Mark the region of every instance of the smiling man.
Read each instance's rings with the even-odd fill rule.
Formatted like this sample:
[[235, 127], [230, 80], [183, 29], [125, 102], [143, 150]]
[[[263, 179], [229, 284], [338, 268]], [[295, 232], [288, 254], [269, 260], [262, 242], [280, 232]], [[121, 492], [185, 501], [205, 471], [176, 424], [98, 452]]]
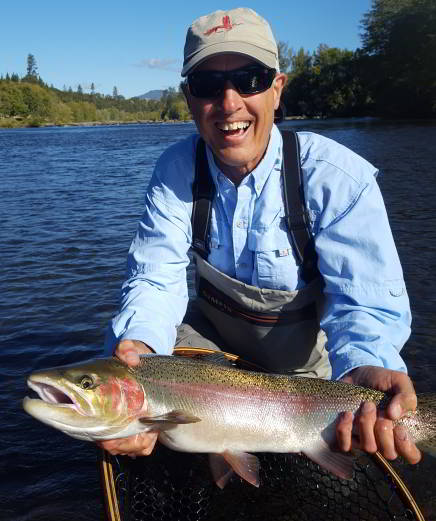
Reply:
[[[362, 158], [335, 142], [310, 132], [297, 132], [292, 149], [274, 124], [287, 76], [279, 71], [277, 46], [268, 23], [251, 9], [240, 8], [229, 11], [219, 11], [197, 19], [188, 30], [184, 54], [184, 91], [199, 133], [170, 147], [159, 159], [146, 195], [145, 211], [129, 253], [127, 275], [122, 292], [121, 311], [112, 321], [106, 349], [131, 366], [137, 364], [141, 353], [171, 354], [174, 345], [202, 346], [233, 352], [271, 371], [304, 376], [340, 379], [390, 392], [394, 395], [384, 415], [377, 415], [374, 405], [365, 403], [356, 419], [347, 410], [337, 422], [338, 447], [346, 452], [351, 449], [353, 420], [359, 434], [359, 447], [370, 452], [380, 450], [389, 460], [401, 455], [411, 462], [418, 462], [420, 453], [401, 428], [391, 422], [416, 406], [416, 395], [399, 352], [410, 333], [410, 309], [402, 271], [375, 176], [378, 171]], [[157, 435], [148, 433], [130, 438], [103, 442], [102, 446], [113, 454], [146, 455], [152, 451]], [[191, 246], [196, 256], [198, 313], [186, 313], [188, 301], [186, 274]], [[298, 188], [292, 189], [291, 170], [300, 176]]]

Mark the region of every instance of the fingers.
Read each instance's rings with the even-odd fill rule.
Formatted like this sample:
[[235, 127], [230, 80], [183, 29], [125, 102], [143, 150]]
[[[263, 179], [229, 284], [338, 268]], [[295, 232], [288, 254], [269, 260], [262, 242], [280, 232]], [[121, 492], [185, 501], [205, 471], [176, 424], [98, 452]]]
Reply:
[[338, 447], [344, 451], [348, 451], [352, 448], [358, 448], [369, 453], [374, 453], [378, 450], [387, 460], [393, 460], [400, 456], [410, 463], [415, 464], [419, 462], [421, 458], [421, 453], [417, 448], [411, 439], [406, 428], [400, 425], [395, 426], [394, 422], [385, 416], [383, 411], [378, 412], [374, 403], [370, 402], [364, 402], [361, 407], [354, 420], [354, 429], [358, 431], [358, 438], [357, 443], [353, 436], [353, 427], [352, 412], [343, 413], [336, 427]]
[[387, 408], [386, 413], [389, 418], [393, 420], [398, 420], [402, 416], [408, 412], [416, 409], [417, 405], [417, 399], [412, 383], [409, 378], [411, 388], [407, 385], [404, 386], [401, 391], [394, 395], [389, 404]]
[[421, 454], [403, 426], [394, 423], [408, 412], [416, 409], [417, 399], [412, 381], [405, 373], [380, 367], [362, 366], [351, 371], [342, 378], [343, 381], [376, 389], [389, 393], [392, 397], [386, 409], [377, 413], [375, 404], [367, 402], [362, 405], [354, 420], [353, 432], [359, 434], [357, 443], [350, 433], [349, 424], [339, 421], [337, 427], [338, 445], [345, 450], [349, 448], [349, 442], [351, 438], [352, 446], [373, 453], [377, 450], [386, 458], [391, 460], [401, 455], [410, 463], [416, 463], [421, 459]]
[[121, 341], [117, 346], [114, 354], [122, 361], [127, 365], [133, 367], [138, 365], [140, 361], [139, 354], [145, 354], [153, 352], [147, 345], [140, 341], [127, 339]]
[[127, 455], [131, 457], [142, 456], [147, 456], [151, 454], [157, 441], [158, 433], [150, 432], [145, 432], [130, 437], [103, 441], [98, 444], [112, 455]]
[[395, 446], [398, 454], [404, 458], [409, 464], [414, 464], [418, 463], [421, 459], [421, 453], [414, 444], [411, 440], [409, 435], [406, 429], [402, 426], [396, 426], [393, 430], [394, 434]]
[[359, 444], [361, 449], [370, 453], [375, 453], [377, 450], [377, 444], [374, 429], [377, 419], [377, 412], [376, 405], [372, 402], [363, 402], [356, 419], [359, 431]]
[[336, 434], [337, 444], [339, 449], [345, 452], [349, 452], [352, 447], [353, 415], [353, 414], [349, 411], [343, 413], [339, 416], [338, 421], [336, 427]]
[[377, 446], [379, 451], [385, 458], [389, 460], [393, 460], [397, 458], [398, 454], [396, 448], [393, 432], [394, 428], [393, 422], [382, 415], [377, 419], [374, 429], [374, 432]]

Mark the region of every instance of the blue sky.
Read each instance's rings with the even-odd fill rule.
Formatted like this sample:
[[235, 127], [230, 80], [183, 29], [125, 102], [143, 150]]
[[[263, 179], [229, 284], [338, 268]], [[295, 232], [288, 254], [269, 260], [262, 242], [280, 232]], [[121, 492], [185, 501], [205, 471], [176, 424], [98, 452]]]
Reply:
[[196, 18], [218, 9], [230, 9], [236, 7], [251, 7], [268, 20], [277, 39], [287, 42], [290, 47], [297, 50], [302, 47], [311, 52], [321, 43], [334, 47], [354, 49], [360, 46], [360, 22], [364, 13], [370, 9], [372, 0], [289, 0], [237, 2], [201, 0], [162, 1], [134, 0], [117, 1], [77, 0], [68, 3], [61, 0], [17, 0], [13, 1], [0, 1], [0, 75], [15, 72], [21, 76], [26, 73], [26, 60], [29, 53], [35, 55], [39, 73], [44, 81], [62, 89], [64, 85], [75, 90], [80, 83], [86, 93], [93, 81], [97, 92], [112, 94], [113, 87], [117, 86], [118, 92], [126, 97], [142, 94], [152, 89], [162, 89], [179, 84], [184, 42], [187, 27]]

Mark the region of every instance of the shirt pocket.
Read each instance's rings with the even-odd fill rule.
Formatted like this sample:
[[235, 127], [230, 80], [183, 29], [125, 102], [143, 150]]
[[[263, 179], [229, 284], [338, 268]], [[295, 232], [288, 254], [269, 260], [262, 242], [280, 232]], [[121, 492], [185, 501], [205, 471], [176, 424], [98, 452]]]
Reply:
[[298, 268], [291, 243], [287, 231], [281, 227], [276, 226], [262, 231], [256, 230], [250, 230], [248, 237], [248, 248], [252, 252], [254, 263], [254, 272], [253, 281], [258, 287], [263, 288], [292, 291], [296, 289], [298, 284]]

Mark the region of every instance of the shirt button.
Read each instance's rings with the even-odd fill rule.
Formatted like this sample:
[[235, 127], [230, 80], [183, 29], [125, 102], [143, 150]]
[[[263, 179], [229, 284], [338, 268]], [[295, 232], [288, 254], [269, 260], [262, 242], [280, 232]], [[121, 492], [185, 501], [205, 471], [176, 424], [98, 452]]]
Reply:
[[256, 191], [258, 191], [258, 193], [261, 189], [261, 186], [258, 184], [256, 185], [255, 186]]
[[242, 222], [241, 220], [237, 222], [236, 225], [238, 228], [243, 228], [244, 225], [243, 220]]

